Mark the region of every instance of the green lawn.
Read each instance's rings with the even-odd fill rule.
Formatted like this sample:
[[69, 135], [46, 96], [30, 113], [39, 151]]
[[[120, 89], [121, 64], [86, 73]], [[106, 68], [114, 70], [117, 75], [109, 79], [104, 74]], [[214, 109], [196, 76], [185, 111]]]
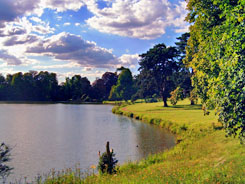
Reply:
[[221, 125], [217, 121], [214, 112], [211, 112], [209, 116], [204, 116], [200, 105], [189, 106], [189, 101], [186, 100], [178, 103], [176, 106], [171, 106], [167, 108], [162, 107], [162, 102], [154, 103], [140, 103], [119, 107], [115, 106], [112, 112], [136, 118], [149, 123], [153, 123], [166, 128], [176, 134], [176, 138], [179, 143], [172, 149], [162, 153], [151, 156], [137, 163], [127, 163], [121, 166], [119, 172], [115, 175], [111, 176], [107, 175], [102, 176], [98, 175], [87, 176], [83, 181], [73, 173], [69, 173], [54, 179], [47, 179], [45, 183], [63, 183], [192, 183], [245, 183], [245, 146], [240, 144], [238, 139], [230, 138], [226, 138], [224, 130], [221, 129]]

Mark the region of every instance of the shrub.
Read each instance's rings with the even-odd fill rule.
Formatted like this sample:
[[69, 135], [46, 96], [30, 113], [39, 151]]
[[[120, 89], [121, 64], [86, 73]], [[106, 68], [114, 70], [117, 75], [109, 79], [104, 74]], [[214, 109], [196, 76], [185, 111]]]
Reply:
[[176, 105], [178, 101], [179, 100], [183, 100], [184, 96], [183, 89], [179, 87], [178, 86], [175, 90], [170, 93], [171, 94], [170, 101], [172, 105]]
[[109, 142], [107, 142], [106, 147], [106, 152], [105, 152], [100, 156], [99, 161], [97, 168], [98, 168], [99, 172], [103, 173], [101, 174], [106, 173], [111, 174], [116, 173], [116, 165], [118, 161], [115, 157], [115, 155], [113, 151], [113, 148], [110, 152], [109, 146]]
[[198, 98], [196, 89], [193, 89], [190, 93], [190, 97], [189, 98], [191, 102], [191, 105], [193, 105], [197, 104]]
[[11, 172], [11, 170], [14, 169], [10, 167], [5, 164], [5, 163], [10, 161], [10, 153], [11, 149], [5, 144], [3, 142], [0, 146], [0, 179], [2, 178], [4, 181], [5, 177], [7, 177]]

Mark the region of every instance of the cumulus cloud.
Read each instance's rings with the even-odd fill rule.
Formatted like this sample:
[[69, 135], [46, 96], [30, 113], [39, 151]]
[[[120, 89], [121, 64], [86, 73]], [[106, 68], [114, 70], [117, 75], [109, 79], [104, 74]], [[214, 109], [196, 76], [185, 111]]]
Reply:
[[140, 59], [139, 55], [137, 54], [132, 55], [128, 54], [126, 54], [122, 55], [120, 58], [119, 56], [119, 61], [122, 66], [126, 66], [132, 68], [136, 68], [136, 66], [137, 66]]
[[70, 26], [72, 24], [68, 22], [67, 22], [63, 24], [65, 25], [63, 26]]
[[77, 63], [66, 63], [68, 64], [63, 64], [49, 65], [45, 66], [43, 65], [38, 65], [32, 67], [35, 69], [43, 70], [52, 69], [57, 69], [70, 68], [74, 68], [79, 67], [81, 66]]
[[8, 37], [10, 38], [6, 40], [3, 44], [5, 46], [13, 46], [21, 44], [31, 43], [36, 42], [39, 38], [35, 35], [23, 35], [21, 36], [16, 36]]
[[8, 52], [4, 50], [0, 50], [0, 61], [1, 59], [3, 63], [7, 63], [7, 65], [20, 65], [22, 63], [21, 60], [14, 56], [9, 54], [10, 53], [6, 53]]
[[43, 8], [48, 8], [56, 10], [58, 12], [63, 12], [67, 10], [72, 10], [76, 11], [78, 10], [84, 5], [83, 0], [61, 0], [63, 1], [59, 0], [41, 0], [41, 2], [39, 4], [40, 7]]
[[146, 0], [139, 0], [135, 1], [127, 0], [116, 0], [111, 2], [110, 6], [100, 9], [98, 7], [97, 1], [93, 0], [88, 0], [90, 1], [86, 2], [88, 8], [95, 16], [87, 20], [87, 24], [91, 27], [105, 33], [110, 33], [118, 35], [142, 39], [153, 39], [159, 37], [164, 34], [167, 27], [172, 25], [176, 26], [180, 30], [184, 28], [182, 27], [187, 25], [183, 23], [183, 17], [187, 14], [185, 9], [186, 3], [181, 1], [179, 5], [173, 5], [166, 0], [156, 0], [152, 1]]
[[55, 29], [50, 27], [49, 24], [44, 22], [33, 24], [25, 17], [21, 17], [23, 18], [19, 18], [12, 22], [8, 23], [5, 24], [5, 27], [1, 28], [0, 29], [0, 37], [4, 37], [16, 35], [30, 34], [31, 33], [46, 34], [53, 33]]
[[178, 15], [174, 17], [173, 25], [175, 26], [175, 32], [180, 33], [190, 32], [189, 31], [189, 26], [187, 22], [185, 21], [185, 17], [186, 17], [188, 12], [187, 12], [186, 8], [187, 4], [185, 1], [180, 1], [178, 5], [175, 5], [175, 7], [173, 11], [174, 13], [175, 11], [174, 15]]
[[50, 56], [58, 60], [66, 61], [75, 62], [85, 67], [93, 67], [108, 68], [117, 63], [117, 58], [112, 54], [110, 50], [103, 48], [97, 46], [96, 43], [84, 40], [79, 36], [63, 32], [62, 33], [50, 37], [42, 41], [41, 40], [36, 44], [31, 46], [27, 48], [27, 53], [34, 54]]
[[17, 1], [13, 0], [1, 0], [0, 3], [0, 27], [4, 27], [4, 23], [7, 22], [13, 21], [18, 17], [22, 16], [27, 13], [31, 12], [36, 8], [38, 7], [38, 2], [39, 4], [40, 0], [37, 0], [31, 3], [30, 2], [29, 0], [21, 0]]

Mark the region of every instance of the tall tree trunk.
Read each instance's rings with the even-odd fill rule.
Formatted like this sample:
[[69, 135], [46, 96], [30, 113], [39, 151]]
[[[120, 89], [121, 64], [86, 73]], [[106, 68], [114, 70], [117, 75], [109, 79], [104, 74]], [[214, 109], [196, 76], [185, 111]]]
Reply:
[[166, 87], [166, 83], [164, 82], [163, 81], [161, 95], [163, 100], [164, 106], [164, 107], [168, 107], [167, 102], [167, 98], [165, 93]]
[[163, 96], [162, 99], [163, 99], [164, 107], [168, 107], [167, 102], [167, 98]]

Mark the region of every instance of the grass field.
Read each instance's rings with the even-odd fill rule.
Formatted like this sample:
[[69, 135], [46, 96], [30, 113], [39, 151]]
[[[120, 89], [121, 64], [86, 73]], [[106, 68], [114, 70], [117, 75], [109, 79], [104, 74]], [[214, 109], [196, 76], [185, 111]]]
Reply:
[[164, 108], [162, 102], [154, 103], [139, 103], [131, 105], [118, 106], [114, 107], [113, 112], [138, 119], [148, 123], [152, 123], [168, 129], [176, 135], [177, 145], [172, 149], [156, 155], [151, 155], [147, 158], [137, 163], [127, 163], [121, 166], [117, 175], [95, 175], [88, 176], [82, 179], [72, 171], [58, 177], [46, 179], [45, 183], [191, 183], [241, 183], [245, 183], [245, 146], [240, 144], [237, 138], [225, 138], [225, 133], [218, 121], [213, 111], [209, 116], [204, 116], [200, 105], [189, 106], [189, 101], [185, 100], [176, 105]]

